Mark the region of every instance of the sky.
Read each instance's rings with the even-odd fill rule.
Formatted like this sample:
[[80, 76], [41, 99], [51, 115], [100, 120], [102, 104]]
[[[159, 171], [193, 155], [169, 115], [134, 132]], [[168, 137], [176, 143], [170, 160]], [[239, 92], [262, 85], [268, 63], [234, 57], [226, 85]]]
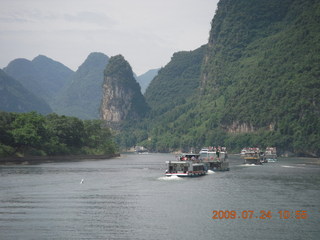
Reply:
[[0, 68], [6, 67], [9, 62], [17, 58], [25, 58], [31, 60], [40, 54], [62, 63], [74, 71], [82, 64], [91, 52], [102, 52], [110, 57], [120, 54], [127, 60], [136, 74], [140, 75], [151, 69], [163, 67], [168, 63], [175, 52], [193, 50], [208, 42], [210, 28], [217, 6], [218, 0], [53, 0], [0, 0], [1, 5], [0, 12]]

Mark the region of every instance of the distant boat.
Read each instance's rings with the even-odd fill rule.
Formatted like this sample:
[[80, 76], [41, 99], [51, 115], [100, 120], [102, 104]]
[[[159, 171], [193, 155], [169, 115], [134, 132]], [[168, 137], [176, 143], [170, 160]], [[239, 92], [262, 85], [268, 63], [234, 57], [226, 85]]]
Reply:
[[147, 148], [146, 148], [142, 146], [136, 146], [135, 148], [135, 152], [139, 154], [148, 154], [149, 153]]
[[240, 156], [243, 157], [247, 151], [247, 148], [243, 148], [241, 151]]
[[265, 152], [265, 156], [266, 162], [277, 162], [277, 154], [276, 147], [267, 147]]
[[226, 149], [226, 147], [209, 147], [207, 148], [202, 148], [199, 153], [201, 162], [205, 164], [207, 170], [220, 171], [228, 171], [231, 169], [229, 168], [228, 155]]
[[246, 148], [241, 151], [241, 153], [244, 153], [240, 156], [244, 159], [244, 163], [247, 164], [257, 164], [255, 165], [261, 164], [264, 160], [264, 156], [263, 152], [261, 152], [259, 148]]
[[205, 175], [207, 172], [205, 164], [200, 162], [199, 156], [201, 155], [197, 154], [189, 153], [185, 153], [181, 155], [180, 155], [177, 160], [173, 161], [166, 161], [167, 167], [167, 169], [165, 175], [169, 177], [173, 176], [184, 177], [196, 177]]

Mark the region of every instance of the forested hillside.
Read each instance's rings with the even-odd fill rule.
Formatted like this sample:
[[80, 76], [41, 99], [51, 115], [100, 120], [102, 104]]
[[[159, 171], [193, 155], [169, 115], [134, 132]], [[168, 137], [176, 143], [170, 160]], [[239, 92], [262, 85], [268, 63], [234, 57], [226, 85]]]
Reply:
[[[174, 85], [168, 86], [175, 78], [178, 87], [186, 78], [181, 71], [174, 76], [166, 74], [164, 70], [160, 71], [157, 79], [164, 78], [158, 82], [157, 91], [151, 92], [147, 91], [145, 95], [153, 113], [146, 122], [135, 127], [135, 135], [130, 137], [156, 151], [165, 151], [210, 145], [225, 145], [232, 151], [238, 151], [245, 146], [276, 146], [283, 153], [287, 151], [299, 155], [320, 156], [320, 81], [320, 2], [312, 0], [221, 0], [213, 20], [208, 44], [199, 77], [194, 76], [193, 88], [200, 87], [193, 90], [184, 101], [180, 101], [181, 92]], [[150, 91], [156, 82], [156, 78], [150, 85]], [[174, 57], [168, 65], [174, 64]], [[174, 69], [178, 70], [181, 65], [177, 65]]]
[[160, 69], [157, 75], [150, 84], [145, 93], [146, 100], [152, 109], [152, 115], [157, 116], [172, 109], [176, 106], [185, 103], [188, 98], [195, 93], [199, 85], [199, 79], [202, 61], [205, 52], [206, 46], [203, 46], [193, 51], [187, 51], [174, 53], [169, 63], [164, 68]]
[[320, 21], [320, 2], [311, 0], [257, 1], [232, 1], [226, 0], [220, 2], [218, 11], [212, 23], [212, 28], [209, 41], [209, 48], [207, 54], [208, 60], [204, 66], [202, 78], [203, 99], [212, 98], [214, 101], [223, 102], [223, 108], [217, 110], [221, 113], [218, 126], [228, 133], [226, 141], [231, 146], [237, 147], [257, 144], [261, 146], [274, 145], [283, 150], [287, 150], [298, 154], [319, 155], [320, 137], [320, 84], [319, 80], [320, 72]]

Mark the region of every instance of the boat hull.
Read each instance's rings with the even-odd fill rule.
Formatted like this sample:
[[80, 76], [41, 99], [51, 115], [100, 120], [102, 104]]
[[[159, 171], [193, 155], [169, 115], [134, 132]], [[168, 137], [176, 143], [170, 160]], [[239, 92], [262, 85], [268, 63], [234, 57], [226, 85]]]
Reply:
[[261, 165], [262, 163], [259, 158], [245, 158], [245, 162], [243, 163], [248, 164], [252, 164]]
[[181, 173], [166, 173], [165, 175], [168, 177], [174, 176], [181, 177], [197, 177], [206, 175], [206, 172], [202, 171], [204, 172], [197, 172]]
[[271, 158], [273, 159], [270, 158], [265, 160], [267, 161], [266, 162], [270, 163], [271, 162], [277, 162], [277, 159], [275, 158]]
[[204, 162], [204, 163], [206, 166], [207, 170], [218, 171], [228, 171], [230, 170], [229, 166], [229, 162], [225, 161], [223, 162]]

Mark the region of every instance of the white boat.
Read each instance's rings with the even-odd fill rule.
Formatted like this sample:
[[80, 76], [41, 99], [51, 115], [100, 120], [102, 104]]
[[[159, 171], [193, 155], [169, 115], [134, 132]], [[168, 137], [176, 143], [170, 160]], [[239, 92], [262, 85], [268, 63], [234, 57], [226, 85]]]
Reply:
[[142, 154], [148, 154], [149, 153], [147, 148], [146, 148], [142, 146], [136, 146], [135, 149], [135, 153]]
[[277, 162], [277, 158], [276, 147], [267, 147], [265, 152], [265, 156], [266, 162]]
[[[217, 147], [219, 148], [213, 147], [207, 147], [209, 148], [203, 148], [199, 153], [201, 162], [205, 164], [207, 169], [207, 170], [220, 171], [228, 171], [231, 169], [229, 168], [228, 155], [226, 149], [226, 147]], [[208, 150], [204, 152], [204, 149]]]
[[186, 153], [180, 156], [177, 160], [173, 161], [166, 161], [167, 167], [168, 167], [166, 171], [165, 175], [169, 177], [171, 176], [186, 177], [196, 177], [205, 175], [207, 172], [205, 164], [200, 162], [199, 155], [200, 154]]
[[247, 148], [243, 148], [241, 151], [240, 156], [242, 157], [246, 154], [247, 150]]
[[242, 150], [245, 150], [244, 154], [243, 154], [240, 156], [244, 159], [244, 163], [247, 164], [256, 164], [256, 165], [260, 164], [264, 161], [264, 157], [262, 152], [261, 152], [259, 148], [246, 148]]

